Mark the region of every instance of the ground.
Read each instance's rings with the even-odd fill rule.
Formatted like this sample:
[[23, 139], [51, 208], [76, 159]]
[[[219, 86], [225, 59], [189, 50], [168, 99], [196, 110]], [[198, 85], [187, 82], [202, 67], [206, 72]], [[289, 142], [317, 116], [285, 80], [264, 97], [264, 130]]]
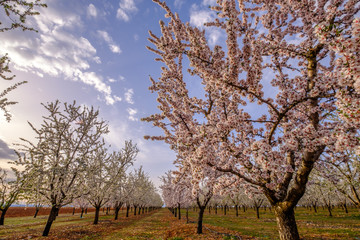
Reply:
[[[48, 237], [42, 237], [41, 234], [47, 219], [46, 215], [38, 216], [35, 220], [32, 215], [21, 217], [9, 217], [5, 219], [5, 225], [0, 227], [0, 239], [71, 239], [69, 240], [82, 239], [92, 240], [99, 239], [163, 239], [174, 240], [197, 239], [277, 239], [278, 234], [276, 228], [276, 223], [272, 214], [268, 209], [261, 212], [260, 219], [256, 219], [256, 214], [253, 209], [249, 209], [245, 212], [241, 212], [237, 218], [233, 210], [227, 212], [226, 217], [220, 209], [216, 215], [213, 210], [211, 213], [207, 211], [204, 217], [204, 234], [196, 235], [196, 221], [197, 212], [193, 210], [189, 211], [189, 215], [190, 223], [186, 223], [185, 216], [185, 210], [182, 210], [182, 219], [179, 220], [173, 216], [169, 210], [164, 208], [147, 213], [134, 216], [132, 212], [130, 217], [126, 218], [124, 209], [120, 212], [119, 220], [113, 220], [113, 211], [108, 215], [102, 211], [100, 221], [98, 225], [92, 225], [94, 215], [93, 212], [87, 214], [84, 218], [80, 219], [79, 212], [72, 216], [72, 208], [59, 215], [55, 221]], [[305, 240], [316, 239], [352, 239], [357, 240], [360, 235], [360, 218], [358, 210], [354, 209], [350, 213], [346, 214], [340, 209], [334, 209], [332, 218], [328, 217], [325, 210], [320, 209], [318, 213], [314, 213], [308, 209], [297, 209], [297, 221], [301, 237]]]

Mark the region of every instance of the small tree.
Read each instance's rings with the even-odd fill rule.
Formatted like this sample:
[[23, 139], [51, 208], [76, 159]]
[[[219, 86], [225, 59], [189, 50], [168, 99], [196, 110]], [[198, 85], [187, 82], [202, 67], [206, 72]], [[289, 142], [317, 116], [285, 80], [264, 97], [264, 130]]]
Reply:
[[71, 104], [64, 103], [62, 110], [60, 101], [55, 101], [54, 103], [42, 104], [50, 114], [44, 118], [41, 128], [37, 128], [30, 123], [29, 124], [36, 134], [37, 143], [33, 143], [27, 140], [21, 139], [26, 143], [22, 146], [27, 156], [18, 160], [18, 164], [24, 166], [26, 170], [33, 173], [33, 175], [41, 177], [41, 189], [39, 192], [48, 200], [51, 205], [51, 209], [49, 217], [42, 236], [48, 236], [52, 224], [62, 206], [72, 203], [74, 199], [80, 197], [84, 192], [82, 186], [84, 179], [86, 167], [86, 160], [90, 156], [97, 150], [103, 134], [108, 132], [107, 124], [102, 120], [98, 119], [99, 112], [92, 108], [77, 106], [75, 102]]
[[5, 215], [10, 206], [17, 200], [18, 200], [19, 195], [23, 192], [26, 186], [27, 181], [29, 180], [24, 173], [13, 168], [12, 169], [15, 175], [15, 180], [11, 180], [7, 175], [7, 171], [1, 168], [0, 169], [0, 209], [1, 213], [0, 220], [0, 225], [4, 225], [4, 223]]
[[84, 186], [87, 192], [86, 197], [90, 204], [96, 209], [95, 215], [94, 224], [98, 223], [100, 208], [104, 206], [111, 201], [113, 196], [117, 189], [129, 166], [133, 164], [139, 150], [138, 150], [137, 146], [130, 141], [126, 141], [125, 146], [121, 151], [112, 153], [109, 156], [105, 147], [99, 147], [87, 160], [86, 180]]

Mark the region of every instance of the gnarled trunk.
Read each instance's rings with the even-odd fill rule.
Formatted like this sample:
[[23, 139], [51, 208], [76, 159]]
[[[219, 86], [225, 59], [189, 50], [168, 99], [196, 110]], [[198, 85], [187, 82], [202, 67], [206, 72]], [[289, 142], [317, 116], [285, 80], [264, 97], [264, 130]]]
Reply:
[[51, 209], [46, 225], [44, 230], [42, 236], [48, 236], [50, 229], [52, 225], [53, 221], [55, 221], [56, 217], [57, 216], [60, 209], [60, 207], [55, 206], [54, 205]]
[[298, 240], [300, 239], [295, 219], [294, 211], [293, 207], [290, 207], [286, 209], [278, 205], [274, 207], [275, 213], [276, 218], [279, 232], [280, 240]]

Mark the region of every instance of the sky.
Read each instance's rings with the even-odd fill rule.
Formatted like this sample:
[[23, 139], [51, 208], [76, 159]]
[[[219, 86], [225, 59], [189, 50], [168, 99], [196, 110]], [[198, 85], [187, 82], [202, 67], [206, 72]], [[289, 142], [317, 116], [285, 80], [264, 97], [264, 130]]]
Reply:
[[[7, 95], [8, 99], [19, 102], [9, 108], [13, 119], [7, 123], [4, 116], [0, 113], [0, 168], [9, 168], [7, 162], [16, 157], [13, 152], [14, 144], [20, 142], [19, 138], [34, 139], [34, 134], [27, 122], [39, 127], [47, 113], [41, 104], [58, 100], [62, 102], [76, 102], [80, 105], [93, 106], [99, 110], [101, 118], [108, 121], [110, 132], [104, 139], [115, 149], [122, 149], [125, 140], [133, 140], [141, 149], [134, 167], [142, 166], [157, 187], [161, 184], [158, 177], [174, 167], [172, 163], [176, 156], [165, 143], [144, 140], [143, 135], [158, 135], [163, 133], [148, 123], [139, 120], [157, 112], [156, 95], [147, 89], [150, 85], [149, 76], [157, 79], [160, 75], [160, 64], [154, 61], [155, 55], [145, 48], [152, 45], [147, 39], [149, 30], [158, 35], [160, 34], [159, 20], [164, 18], [164, 11], [156, 4], [149, 0], [45, 0], [47, 8], [39, 9], [40, 15], [27, 18], [28, 25], [35, 28], [38, 32], [16, 30], [0, 33], [0, 56], [8, 53], [12, 63], [10, 67], [16, 78], [12, 81], [0, 80], [1, 90], [17, 82], [28, 81], [28, 83], [19, 87]], [[203, 27], [203, 23], [215, 17], [208, 8], [215, 0], [166, 0], [172, 10], [179, 13], [181, 18], [198, 27]], [[208, 41], [212, 46], [222, 38], [221, 33], [211, 29], [208, 34]], [[1, 11], [0, 18], [5, 15]]]

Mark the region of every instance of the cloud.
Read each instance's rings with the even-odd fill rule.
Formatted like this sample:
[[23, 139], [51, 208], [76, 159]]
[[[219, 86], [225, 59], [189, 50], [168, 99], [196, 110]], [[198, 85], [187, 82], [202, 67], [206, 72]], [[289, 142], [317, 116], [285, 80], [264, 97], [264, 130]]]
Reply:
[[12, 160], [16, 159], [17, 156], [16, 155], [13, 149], [10, 149], [7, 144], [7, 143], [0, 139], [0, 159], [5, 159]]
[[92, 4], [89, 4], [88, 8], [87, 9], [87, 14], [89, 17], [93, 17], [96, 18], [97, 16], [97, 11], [96, 7]]
[[175, 0], [174, 3], [174, 5], [175, 7], [180, 9], [185, 2], [184, 0]]
[[137, 119], [135, 116], [137, 113], [138, 112], [137, 109], [129, 108], [128, 107], [127, 111], [129, 115], [128, 119], [132, 121], [138, 121], [138, 117]]
[[[199, 7], [195, 4], [191, 7], [190, 14], [190, 24], [200, 29], [206, 29], [207, 38], [210, 45], [212, 46], [216, 45], [218, 41], [223, 34], [220, 30], [214, 27], [208, 27], [204, 26], [205, 23], [213, 21], [216, 17], [215, 13], [212, 11], [208, 9], [199, 9]], [[202, 5], [214, 5], [214, 1], [210, 0], [204, 0]]]
[[115, 44], [113, 40], [106, 31], [103, 31], [99, 30], [97, 31], [100, 37], [108, 44], [109, 48], [113, 53], [117, 53], [120, 54], [122, 52], [119, 46], [116, 43]]
[[125, 92], [124, 96], [125, 94], [125, 101], [130, 104], [134, 104], [133, 97], [134, 92], [133, 89], [129, 89]]
[[[25, 72], [36, 74], [41, 77], [47, 75], [57, 77], [61, 77], [75, 81], [80, 81], [85, 84], [93, 86], [96, 90], [102, 93], [107, 104], [112, 104], [116, 102], [115, 98], [111, 94], [111, 87], [104, 82], [102, 77], [93, 72], [89, 71], [91, 63], [100, 64], [101, 60], [96, 54], [96, 50], [89, 40], [79, 34], [79, 29], [84, 28], [80, 15], [75, 12], [69, 11], [72, 6], [62, 7], [57, 1], [49, 1], [47, 9], [43, 10], [33, 20], [33, 25], [39, 32], [33, 32], [11, 31], [2, 33], [0, 40], [0, 56], [8, 52], [15, 69]], [[112, 51], [119, 51], [114, 44]]]
[[216, 0], [203, 0], [202, 4], [206, 6], [215, 6], [216, 4]]
[[190, 24], [191, 24], [199, 28], [204, 28], [204, 23], [208, 22], [214, 19], [215, 16], [213, 12], [208, 10], [199, 10], [192, 8], [192, 9], [190, 13]]
[[127, 22], [130, 20], [130, 14], [137, 12], [138, 9], [137, 8], [135, 4], [134, 0], [121, 0], [119, 3], [119, 8], [118, 8], [116, 17], [119, 19], [124, 21]]

